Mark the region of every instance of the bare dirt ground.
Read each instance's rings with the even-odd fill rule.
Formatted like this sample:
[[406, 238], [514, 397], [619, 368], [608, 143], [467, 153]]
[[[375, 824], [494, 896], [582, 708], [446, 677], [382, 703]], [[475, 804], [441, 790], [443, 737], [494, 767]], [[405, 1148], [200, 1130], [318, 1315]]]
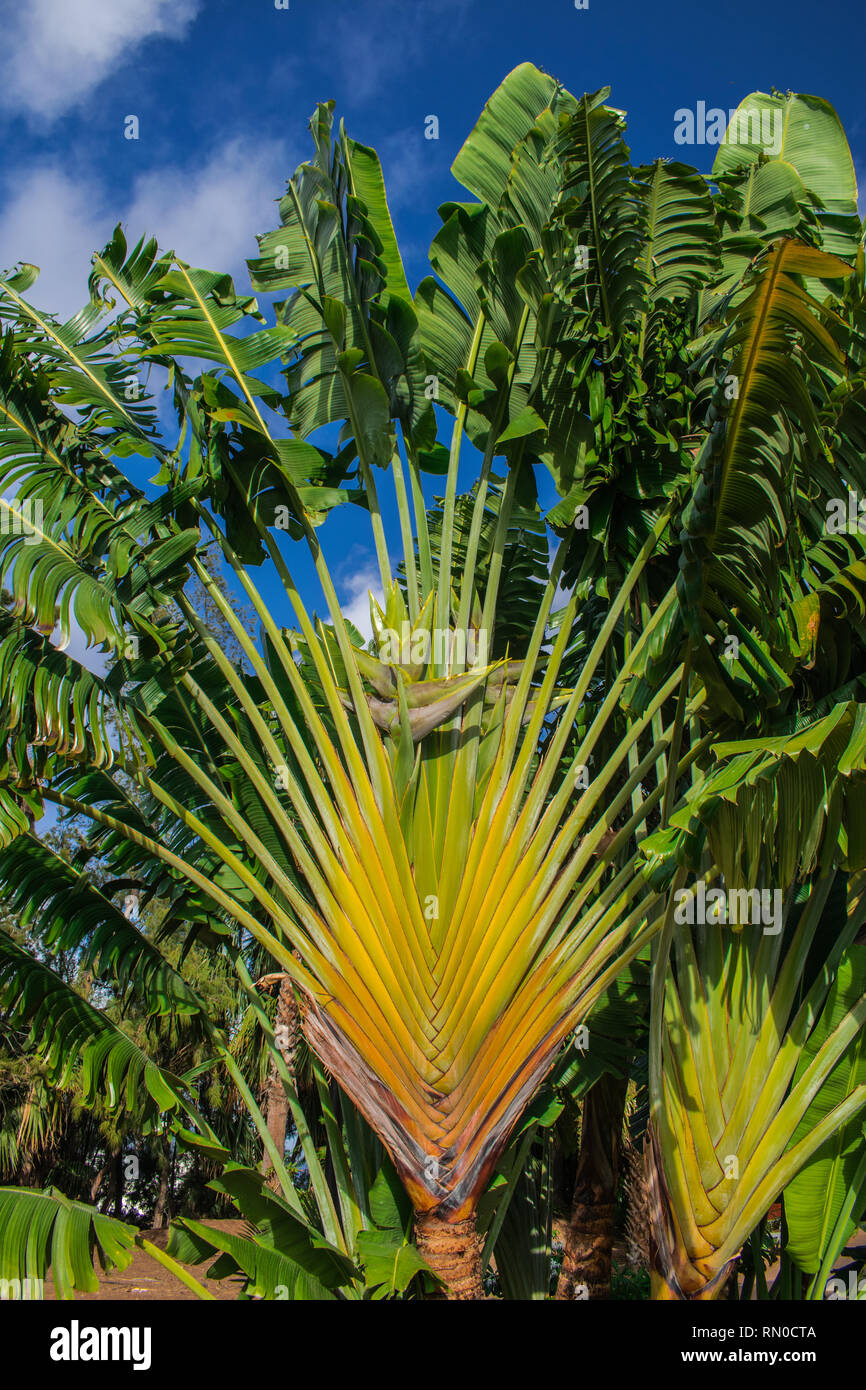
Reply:
[[[76, 1292], [74, 1301], [198, 1301], [198, 1296], [149, 1255], [142, 1251], [136, 1250], [129, 1265], [122, 1272], [115, 1269], [108, 1275], [96, 1266], [101, 1288], [97, 1292]], [[207, 1261], [198, 1266], [184, 1265], [185, 1269], [217, 1299], [223, 1301], [237, 1300], [241, 1284], [241, 1279], [208, 1280], [205, 1272], [211, 1263]], [[247, 1224], [241, 1219], [205, 1220], [201, 1224], [232, 1233], [240, 1233]], [[167, 1247], [169, 1233], [167, 1229], [141, 1231], [142, 1235], [163, 1251]], [[50, 1272], [45, 1282], [44, 1295], [46, 1301], [55, 1301], [58, 1297]]]

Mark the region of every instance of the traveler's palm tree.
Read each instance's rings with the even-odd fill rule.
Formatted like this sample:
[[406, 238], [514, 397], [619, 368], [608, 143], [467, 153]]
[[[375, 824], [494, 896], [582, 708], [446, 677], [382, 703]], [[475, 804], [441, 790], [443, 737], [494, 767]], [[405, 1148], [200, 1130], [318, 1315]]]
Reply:
[[[730, 175], [715, 203], [703, 179], [678, 164], [631, 170], [620, 117], [599, 94], [577, 100], [527, 64], [495, 92], [453, 168], [476, 202], [447, 204], [430, 256], [434, 277], [409, 293], [375, 153], [333, 129], [331, 107], [319, 107], [312, 124], [316, 155], [292, 179], [251, 271], [255, 291], [282, 294], [272, 327], [230, 281], [117, 234], [94, 263], [89, 306], [65, 325], [33, 307], [31, 266], [1, 282], [0, 460], [7, 518], [1, 574], [13, 597], [0, 649], [6, 743], [0, 813], [10, 883], [27, 871], [34, 817], [46, 802], [91, 820], [101, 854], [172, 902], [170, 918], [227, 950], [253, 997], [240, 943], [251, 937], [294, 982], [309, 1045], [384, 1145], [413, 1204], [419, 1249], [454, 1297], [481, 1296], [476, 1205], [526, 1105], [572, 1030], [663, 924], [667, 876], [647, 872], [641, 845], [648, 829], [664, 835], [718, 735], [751, 723], [760, 731], [810, 673], [815, 633], [848, 645], [862, 605], [861, 544], [829, 547], [816, 519], [843, 477], [857, 482], [859, 288], [842, 299], [857, 244], [844, 208], [822, 218], [821, 188], [788, 199], [778, 239], [745, 224], [742, 185], [761, 175]], [[218, 1148], [180, 1079], [165, 1075], [16, 947], [1, 945], [22, 1016], [67, 1019], [50, 1040], [58, 1066], [85, 1056], [92, 1087], [146, 1086], [156, 1105], [184, 1113], [186, 1140]], [[67, 932], [97, 942], [101, 967], [146, 993], [155, 1012], [202, 1011], [179, 972], [85, 881]], [[383, 591], [369, 648], [344, 618], [319, 536], [329, 512], [357, 503], [368, 517]], [[333, 1262], [316, 1274], [333, 1285], [369, 1216], [353, 1198], [330, 1214], [321, 1174], [311, 1173]], [[91, 641], [115, 653], [109, 675], [101, 678], [48, 641], [74, 619]], [[167, 371], [180, 431], [167, 442], [138, 383], [149, 369]], [[233, 664], [184, 593], [190, 575], [200, 582], [245, 656]], [[538, 475], [546, 469], [559, 496], [546, 518], [559, 543], [538, 574]], [[215, 549], [261, 625], [249, 632], [204, 563]], [[287, 539], [306, 549], [329, 620], [310, 611]], [[248, 1101], [291, 1210], [298, 1198], [252, 1095]], [[395, 572], [379, 495], [393, 487], [402, 553]], [[481, 459], [471, 493], [457, 489], [466, 440]], [[243, 1085], [225, 1039], [203, 1019], [216, 1052]], [[444, 473], [444, 498], [431, 511], [423, 481]], [[730, 361], [740, 391], [728, 418], [722, 413]], [[439, 408], [453, 418], [449, 447], [438, 444]], [[740, 640], [735, 662], [720, 657], [727, 634]], [[833, 255], [820, 248], [823, 226], [834, 231]], [[137, 458], [157, 471], [145, 487]]]
[[[831, 1167], [820, 1195], [811, 1193], [828, 1229], [841, 1217], [846, 1187], [862, 1156], [862, 1109], [866, 1101], [866, 1068], [861, 1057], [866, 1019], [866, 961], [861, 934], [866, 918], [863, 842], [864, 805], [862, 708], [850, 702], [796, 736], [716, 746], [720, 766], [699, 785], [669, 827], [644, 842], [656, 873], [676, 874], [656, 966], [650, 1044], [651, 1121], [647, 1165], [655, 1222], [651, 1248], [655, 1297], [709, 1299], [721, 1295], [742, 1247], [781, 1192], [818, 1155]], [[720, 883], [739, 886], [737, 898], [717, 894], [704, 918], [695, 912], [694, 894]], [[809, 1217], [792, 1207], [788, 1223], [796, 1249]], [[698, 882], [688, 893], [681, 888], [689, 869]]]

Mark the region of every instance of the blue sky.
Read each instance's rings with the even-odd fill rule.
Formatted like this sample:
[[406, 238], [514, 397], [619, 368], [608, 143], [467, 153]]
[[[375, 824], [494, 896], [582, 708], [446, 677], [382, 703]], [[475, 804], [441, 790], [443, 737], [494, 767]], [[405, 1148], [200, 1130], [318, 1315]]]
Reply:
[[[135, 230], [147, 228], [191, 260], [238, 269], [254, 248], [251, 235], [275, 222], [270, 205], [307, 149], [306, 122], [316, 101], [333, 96], [353, 135], [380, 149], [411, 274], [423, 274], [425, 249], [437, 225], [436, 206], [454, 193], [449, 164], [487, 96], [511, 67], [528, 58], [557, 76], [575, 93], [610, 84], [613, 103], [628, 110], [633, 153], [639, 161], [678, 151], [673, 142], [674, 110], [698, 102], [727, 108], [755, 89], [782, 88], [817, 93], [834, 102], [847, 128], [858, 167], [866, 168], [866, 119], [862, 113], [862, 47], [866, 25], [846, 0], [791, 0], [782, 8], [741, 1], [706, 8], [676, 0], [591, 0], [584, 11], [563, 0], [289, 0], [290, 9], [277, 11], [272, 0], [81, 0], [0, 0], [5, 39], [0, 66], [0, 120], [3, 126], [0, 220], [0, 261], [42, 258], [46, 304], [74, 292], [76, 267], [82, 284], [89, 252], [120, 215]], [[124, 118], [131, 113], [140, 119], [140, 140], [124, 140]], [[424, 140], [424, 118], [439, 116], [440, 140]]]
[[[837, 107], [848, 132], [857, 169], [866, 183], [866, 128], [862, 92], [863, 19], [845, 0], [795, 1], [771, 7], [738, 0], [706, 7], [680, 0], [591, 0], [585, 10], [568, 0], [293, 0], [281, 10], [270, 0], [28, 0], [0, 0], [4, 44], [0, 64], [0, 267], [25, 258], [42, 266], [42, 277], [30, 296], [42, 307], [70, 314], [85, 300], [90, 253], [104, 244], [118, 219], [133, 237], [148, 231], [192, 263], [231, 271], [243, 285], [245, 257], [255, 253], [254, 234], [277, 225], [274, 201], [309, 146], [306, 124], [316, 101], [334, 97], [351, 134], [379, 149], [411, 282], [426, 274], [426, 249], [439, 224], [436, 208], [458, 192], [448, 167], [488, 95], [511, 68], [527, 58], [560, 78], [575, 93], [611, 85], [611, 101], [629, 113], [629, 137], [636, 162], [669, 153], [710, 167], [713, 148], [684, 151], [673, 143], [674, 111], [700, 102], [728, 109], [753, 90], [789, 89], [823, 95]], [[372, 548], [362, 514], [327, 524], [340, 549], [336, 570], [343, 596], [361, 617], [374, 581]], [[124, 122], [132, 114], [139, 119], [139, 140], [124, 139]], [[425, 117], [438, 116], [439, 140], [424, 139]]]

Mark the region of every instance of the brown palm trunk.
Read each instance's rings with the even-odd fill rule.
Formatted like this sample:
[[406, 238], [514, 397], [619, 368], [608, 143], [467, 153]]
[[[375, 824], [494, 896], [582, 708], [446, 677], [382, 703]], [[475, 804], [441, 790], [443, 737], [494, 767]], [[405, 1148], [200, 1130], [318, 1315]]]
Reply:
[[[296, 1053], [299, 1037], [300, 1023], [296, 1001], [288, 975], [283, 975], [280, 980], [275, 1027], [275, 1041], [291, 1077], [294, 1082]], [[265, 1087], [264, 1106], [267, 1128], [279, 1153], [284, 1154], [289, 1115], [289, 1102], [276, 1062], [272, 1058]], [[262, 1164], [262, 1172], [267, 1178], [270, 1186], [279, 1186], [269, 1155], [265, 1153]]]
[[418, 1252], [442, 1282], [442, 1288], [428, 1297], [456, 1301], [480, 1300], [484, 1297], [482, 1279], [481, 1242], [476, 1230], [476, 1217], [474, 1212], [464, 1220], [450, 1222], [442, 1219], [435, 1210], [415, 1216], [415, 1235]]
[[95, 1204], [97, 1196], [104, 1180], [109, 1170], [109, 1165], [110, 1159], [106, 1161], [97, 1173], [91, 1184], [90, 1193], [90, 1203]]
[[168, 1207], [168, 1167], [161, 1172], [158, 1193], [153, 1216], [153, 1227], [160, 1230], [169, 1224]]
[[591, 1299], [610, 1298], [611, 1266], [623, 1117], [628, 1081], [606, 1074], [601, 1077], [587, 1094], [583, 1108], [580, 1151], [570, 1218], [565, 1236], [563, 1261], [555, 1296], [558, 1301], [573, 1300], [577, 1292]]
[[174, 1159], [171, 1141], [164, 1133], [159, 1142], [157, 1165], [159, 1176], [158, 1190], [152, 1218], [152, 1227], [161, 1230], [170, 1224], [173, 1191]]
[[123, 1160], [122, 1147], [117, 1149], [112, 1158], [113, 1176], [113, 1216], [119, 1220], [123, 1218], [123, 1210], [122, 1206], [124, 1181]]
[[624, 1184], [626, 1200], [626, 1226], [627, 1262], [635, 1269], [649, 1270], [651, 1224], [648, 1190], [642, 1149], [629, 1141], [625, 1147], [621, 1160], [621, 1166], [624, 1171]]

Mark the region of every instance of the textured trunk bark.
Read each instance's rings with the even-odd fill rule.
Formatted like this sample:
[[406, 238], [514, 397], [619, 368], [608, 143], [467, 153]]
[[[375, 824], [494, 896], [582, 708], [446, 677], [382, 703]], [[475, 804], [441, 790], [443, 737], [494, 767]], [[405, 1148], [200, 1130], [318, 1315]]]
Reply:
[[98, 1193], [109, 1168], [109, 1161], [105, 1162], [96, 1175], [91, 1185], [90, 1194], [90, 1203], [95, 1204]]
[[124, 1180], [122, 1147], [115, 1152], [112, 1159], [113, 1171], [113, 1214], [116, 1219], [122, 1219], [123, 1213], [123, 1192]]
[[581, 1130], [581, 1144], [570, 1218], [565, 1236], [563, 1261], [555, 1296], [559, 1302], [575, 1299], [575, 1289], [583, 1286], [589, 1299], [606, 1299], [610, 1297], [611, 1263], [623, 1118], [628, 1080], [604, 1075], [593, 1085], [584, 1102]]
[[651, 1223], [649, 1207], [649, 1198], [642, 1151], [636, 1145], [628, 1144], [621, 1158], [621, 1168], [624, 1172], [624, 1182], [626, 1198], [626, 1237], [628, 1262], [634, 1268], [648, 1270], [650, 1263], [650, 1245]]
[[442, 1281], [444, 1288], [427, 1297], [455, 1301], [483, 1300], [483, 1296], [480, 1238], [477, 1233], [475, 1213], [462, 1221], [448, 1222], [439, 1217], [435, 1211], [415, 1216], [415, 1234], [418, 1251], [433, 1271]]
[[169, 1199], [171, 1160], [168, 1154], [163, 1152], [158, 1193], [153, 1215], [153, 1227], [160, 1230], [169, 1224]]
[[[295, 1060], [300, 1028], [299, 1013], [289, 977], [285, 974], [280, 980], [275, 1027], [275, 1042], [294, 1082]], [[276, 1062], [272, 1059], [265, 1088], [265, 1117], [268, 1130], [280, 1154], [284, 1154], [289, 1115], [289, 1104], [285, 1089], [277, 1068]], [[267, 1178], [270, 1186], [278, 1187], [279, 1183], [269, 1156], [265, 1153], [262, 1164], [262, 1172]]]

